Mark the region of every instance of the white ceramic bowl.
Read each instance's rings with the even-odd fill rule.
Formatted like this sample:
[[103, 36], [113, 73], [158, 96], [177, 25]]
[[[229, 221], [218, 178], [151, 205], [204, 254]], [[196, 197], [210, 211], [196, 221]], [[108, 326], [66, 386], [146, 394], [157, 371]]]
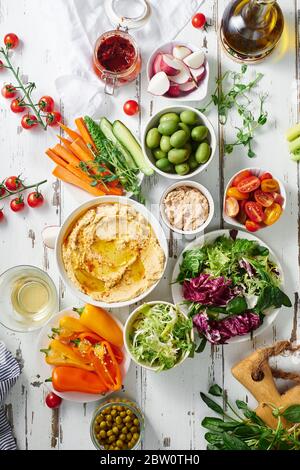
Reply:
[[[126, 350], [128, 354], [131, 358], [133, 362], [148, 370], [156, 371], [159, 369], [156, 367], [152, 367], [141, 362], [138, 362], [135, 357], [131, 353], [129, 343], [129, 336], [131, 329], [132, 324], [134, 323], [140, 312], [141, 308], [145, 305], [151, 305], [162, 304], [169, 305], [175, 307], [175, 305], [169, 302], [162, 301], [153, 301], [147, 302], [139, 306], [131, 313], [126, 322], [123, 331], [124, 345]], [[188, 351], [178, 362], [173, 368], [177, 367], [185, 361], [189, 355]], [[194, 341], [194, 332], [192, 328], [191, 333], [191, 341]], [[186, 313], [180, 309], [180, 312], [186, 317]]]
[[103, 203], [116, 203], [133, 206], [136, 211], [142, 214], [152, 227], [157, 238], [165, 255], [165, 264], [161, 276], [162, 278], [167, 264], [168, 256], [168, 247], [165, 234], [160, 224], [150, 211], [144, 206], [131, 199], [129, 199], [123, 196], [102, 196], [89, 201], [88, 201], [81, 205], [69, 215], [60, 229], [56, 241], [55, 247], [56, 255], [56, 259], [60, 274], [64, 282], [77, 297], [85, 303], [88, 303], [105, 308], [118, 308], [131, 305], [141, 300], [151, 292], [155, 288], [159, 281], [154, 284], [137, 297], [126, 301], [108, 303], [101, 301], [97, 301], [93, 299], [88, 295], [80, 291], [69, 278], [65, 269], [62, 257], [62, 248], [63, 242], [77, 220], [91, 208]]
[[[214, 156], [216, 149], [217, 144], [215, 131], [211, 123], [205, 115], [196, 109], [192, 107], [186, 106], [181, 106], [172, 106], [164, 108], [157, 113], [149, 119], [144, 128], [142, 138], [142, 146], [143, 152], [149, 163], [152, 168], [159, 174], [167, 178], [178, 180], [182, 180], [188, 177], [193, 177], [204, 171], [211, 162]], [[209, 160], [205, 163], [196, 168], [194, 171], [189, 173], [185, 175], [181, 175], [163, 172], [163, 171], [156, 167], [155, 163], [156, 161], [152, 154], [152, 150], [146, 146], [146, 137], [149, 130], [157, 126], [160, 118], [163, 114], [170, 113], [180, 113], [187, 110], [195, 112], [198, 117], [199, 124], [207, 127], [209, 131], [208, 140], [211, 147], [211, 154]]]
[[[222, 230], [216, 230], [205, 234], [187, 245], [179, 257], [173, 271], [171, 288], [173, 300], [175, 304], [180, 304], [181, 309], [187, 314], [189, 308], [181, 302], [185, 301], [182, 294], [182, 285], [174, 282], [176, 280], [180, 271], [180, 266], [183, 259], [183, 253], [188, 250], [202, 247], [204, 244], [211, 243], [218, 237], [223, 235], [228, 236], [230, 231], [226, 229]], [[281, 308], [271, 310], [269, 314], [265, 316], [263, 324], [251, 333], [241, 336], [237, 336], [229, 339], [227, 344], [240, 343], [249, 340], [265, 331], [275, 320]], [[276, 263], [281, 277], [281, 287], [284, 291], [284, 278], [283, 269], [278, 259], [275, 254], [270, 248], [270, 247], [257, 237], [251, 233], [240, 230], [238, 232], [238, 238], [246, 239], [255, 241], [269, 250], [271, 260]]]
[[[237, 176], [243, 171], [248, 170], [256, 176], [259, 176], [265, 172], [270, 171], [257, 167], [252, 167], [246, 168], [235, 173], [229, 181], [227, 185], [224, 193], [223, 204], [223, 218], [226, 223], [230, 224], [245, 230], [245, 225], [241, 224], [239, 221], [232, 217], [230, 217], [226, 214], [225, 209], [226, 195], [228, 190], [232, 185], [233, 180]], [[284, 212], [286, 205], [286, 197], [287, 199], [285, 188], [282, 182], [275, 176], [271, 173], [276, 181], [279, 183], [280, 193], [284, 199], [284, 202], [282, 208]], [[262, 226], [260, 230], [267, 228], [269, 226]]]
[[[210, 192], [202, 185], [194, 181], [186, 180], [184, 181], [179, 181], [173, 184], [166, 189], [162, 195], [160, 202], [160, 212], [162, 219], [167, 227], [173, 231], [179, 234], [188, 235], [196, 235], [204, 231], [211, 221], [213, 217], [214, 213], [214, 202]], [[207, 220], [200, 226], [197, 229], [189, 231], [185, 231], [178, 229], [170, 224], [165, 212], [164, 203], [165, 198], [169, 192], [177, 188], [184, 186], [191, 187], [197, 189], [205, 196], [208, 201], [209, 207], [209, 212]]]
[[[206, 98], [208, 90], [209, 76], [209, 63], [206, 55], [205, 65], [206, 69], [206, 74], [204, 78], [199, 85], [195, 90], [188, 94], [177, 97], [162, 96], [158, 98], [163, 98], [168, 100], [191, 101], [200, 101]], [[198, 47], [193, 44], [179, 41], [173, 41], [165, 43], [158, 47], [152, 52], [147, 64], [146, 71], [147, 69], [147, 78], [149, 82], [153, 75], [153, 64], [154, 60], [158, 53], [172, 53], [173, 46], [186, 46], [193, 52], [198, 51], [203, 49]]]
[[[54, 367], [46, 363], [45, 358], [45, 354], [40, 351], [42, 349], [47, 349], [50, 341], [48, 334], [51, 335], [51, 329], [58, 326], [60, 318], [67, 315], [78, 319], [79, 317], [77, 313], [72, 311], [72, 307], [63, 310], [54, 315], [42, 329], [39, 334], [37, 341], [37, 369], [43, 380], [49, 378], [51, 375]], [[53, 392], [57, 395], [66, 400], [79, 403], [94, 402], [106, 397], [114, 392], [108, 392], [105, 394], [93, 394], [77, 392], [59, 392], [54, 389], [51, 382], [45, 382], [46, 385], [50, 392]], [[124, 360], [120, 366], [122, 377], [122, 383], [123, 383], [130, 365], [130, 357], [123, 345], [122, 350], [124, 356]], [[117, 318], [113, 317], [121, 329], [123, 330], [123, 325]]]

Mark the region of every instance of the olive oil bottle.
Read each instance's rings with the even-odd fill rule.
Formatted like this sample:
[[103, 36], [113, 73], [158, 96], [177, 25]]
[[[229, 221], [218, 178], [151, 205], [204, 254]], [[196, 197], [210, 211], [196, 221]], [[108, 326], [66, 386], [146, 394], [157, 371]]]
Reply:
[[270, 54], [278, 42], [283, 31], [284, 23], [284, 19], [283, 14], [276, 0], [234, 0], [229, 2], [224, 12], [222, 20], [220, 32], [222, 44], [227, 52], [237, 61], [247, 63], [252, 63], [263, 59]]

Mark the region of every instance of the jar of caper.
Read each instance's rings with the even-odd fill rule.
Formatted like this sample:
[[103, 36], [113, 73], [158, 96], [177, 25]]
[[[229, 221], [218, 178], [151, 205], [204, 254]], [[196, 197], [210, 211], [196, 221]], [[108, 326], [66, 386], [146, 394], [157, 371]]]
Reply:
[[100, 405], [95, 411], [91, 424], [91, 438], [96, 448], [100, 450], [134, 450], [138, 448], [141, 442], [144, 429], [144, 418], [137, 404], [125, 398], [111, 398]]

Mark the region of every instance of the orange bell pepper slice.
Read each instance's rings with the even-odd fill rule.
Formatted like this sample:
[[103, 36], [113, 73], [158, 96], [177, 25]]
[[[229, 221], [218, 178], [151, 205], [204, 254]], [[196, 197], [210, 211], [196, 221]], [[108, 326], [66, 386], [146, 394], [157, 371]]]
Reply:
[[54, 368], [52, 372], [52, 381], [51, 379], [54, 390], [61, 392], [77, 392], [95, 394], [105, 394], [108, 390], [103, 380], [96, 373], [70, 367], [60, 366]]
[[109, 390], [116, 391], [120, 389], [122, 385], [122, 378], [120, 368], [111, 347], [109, 343], [105, 341], [101, 343], [96, 345], [93, 349], [93, 351], [90, 356], [90, 359], [96, 372], [103, 380], [105, 384]]

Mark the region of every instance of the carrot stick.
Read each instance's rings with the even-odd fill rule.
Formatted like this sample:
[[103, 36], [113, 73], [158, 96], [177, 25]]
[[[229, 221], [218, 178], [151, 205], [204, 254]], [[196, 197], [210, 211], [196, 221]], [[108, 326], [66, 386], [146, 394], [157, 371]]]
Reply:
[[91, 137], [88, 131], [83, 118], [82, 117], [75, 119], [75, 123], [80, 135], [87, 146], [89, 144], [95, 151], [95, 146], [94, 142]]
[[70, 147], [72, 143], [72, 141], [61, 136], [57, 135], [57, 136], [62, 143], [64, 144], [68, 151], [72, 152], [71, 147]]
[[77, 157], [78, 158], [82, 161], [88, 164], [90, 164], [92, 160], [92, 158], [89, 152], [87, 151], [88, 149], [85, 150], [81, 148], [81, 147], [77, 142], [76, 140], [72, 142], [71, 147], [72, 150]]
[[80, 160], [72, 153], [59, 144], [58, 144], [51, 150], [67, 162], [74, 165], [75, 166], [79, 166], [80, 162]]
[[48, 157], [58, 165], [65, 167], [68, 165], [66, 161], [64, 160], [50, 149], [46, 149], [48, 150], [45, 152]]
[[90, 185], [93, 180], [88, 175], [84, 173], [81, 169], [74, 166], [64, 160], [58, 156], [50, 149], [45, 153], [51, 158], [52, 162], [53, 161], [58, 165], [59, 165], [67, 169], [73, 174]]
[[105, 193], [96, 187], [90, 186], [87, 182], [83, 181], [78, 177], [73, 174], [67, 169], [60, 166], [56, 166], [52, 173], [55, 177], [67, 183], [72, 184], [86, 191], [95, 196], [101, 196]]
[[114, 187], [110, 187], [108, 182], [107, 187], [107, 194], [112, 195], [116, 195], [121, 196], [125, 193], [124, 192], [122, 188]]
[[82, 139], [81, 138], [80, 134], [79, 134], [75, 131], [74, 131], [65, 125], [63, 123], [59, 122], [59, 126], [67, 133], [72, 140], [76, 140], [78, 138]]

